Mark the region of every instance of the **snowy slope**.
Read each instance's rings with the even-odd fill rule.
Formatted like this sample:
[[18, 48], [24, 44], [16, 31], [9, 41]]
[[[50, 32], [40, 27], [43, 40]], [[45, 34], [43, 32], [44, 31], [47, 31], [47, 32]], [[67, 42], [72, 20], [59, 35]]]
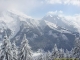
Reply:
[[[11, 39], [13, 37], [19, 32], [21, 24], [22, 24], [21, 21], [25, 21], [26, 22], [28, 26], [30, 26], [34, 28], [34, 27], [38, 27], [39, 26], [39, 22], [31, 18], [31, 17], [24, 14], [18, 11], [8, 10], [7, 11], [3, 11], [1, 15], [0, 16], [0, 25], [1, 31], [4, 27], [5, 29], [9, 28], [12, 32], [12, 34]], [[35, 25], [35, 23], [36, 23], [36, 24]]]
[[[3, 27], [8, 28], [12, 31], [12, 34], [14, 37], [19, 30], [20, 28], [20, 21], [16, 18], [13, 17], [10, 12], [6, 11], [5, 10], [0, 18], [0, 22], [4, 22], [5, 24], [4, 23], [5, 26]], [[3, 25], [3, 24], [2, 23], [2, 25]]]
[[59, 27], [55, 24], [48, 21], [44, 21], [46, 22], [46, 26], [47, 24], [50, 28], [55, 29], [53, 28], [57, 28]]

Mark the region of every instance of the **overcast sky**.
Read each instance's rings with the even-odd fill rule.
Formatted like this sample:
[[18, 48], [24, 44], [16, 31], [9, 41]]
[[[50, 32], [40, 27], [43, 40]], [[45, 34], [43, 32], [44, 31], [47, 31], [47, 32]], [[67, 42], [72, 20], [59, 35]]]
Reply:
[[0, 0], [0, 11], [2, 11], [8, 9], [18, 10], [32, 17], [37, 18], [41, 18], [47, 14], [47, 13], [51, 12], [55, 13], [53, 12], [60, 12], [65, 14], [66, 15], [71, 15], [80, 14], [80, 0]]

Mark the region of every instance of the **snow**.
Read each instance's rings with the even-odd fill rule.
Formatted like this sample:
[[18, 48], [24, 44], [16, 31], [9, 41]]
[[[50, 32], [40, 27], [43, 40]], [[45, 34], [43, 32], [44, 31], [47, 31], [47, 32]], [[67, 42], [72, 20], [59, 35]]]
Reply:
[[62, 30], [61, 28], [60, 32], [63, 33], [71, 33], [71, 32], [67, 30]]
[[35, 52], [34, 54], [33, 52], [33, 57], [36, 57], [41, 55], [43, 53], [39, 53]]
[[57, 26], [57, 25], [48, 21], [45, 21], [48, 26], [53, 29], [58, 27]]
[[72, 23], [74, 26], [74, 28], [77, 28], [80, 33], [80, 24], [76, 23], [77, 22], [72, 22]]
[[68, 40], [68, 39], [63, 33], [62, 36], [63, 40]]

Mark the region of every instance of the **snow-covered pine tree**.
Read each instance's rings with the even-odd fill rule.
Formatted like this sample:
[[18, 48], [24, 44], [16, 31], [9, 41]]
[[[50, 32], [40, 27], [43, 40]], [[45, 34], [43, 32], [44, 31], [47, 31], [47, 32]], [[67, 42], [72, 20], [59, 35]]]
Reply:
[[45, 56], [45, 59], [43, 60], [51, 60], [51, 52], [49, 51], [47, 52], [46, 52], [44, 56]]
[[70, 53], [66, 48], [66, 58], [70, 58]]
[[74, 55], [74, 48], [72, 48], [72, 50], [70, 52], [70, 58], [75, 58]]
[[51, 59], [59, 58], [59, 51], [56, 44], [55, 44], [53, 49], [52, 52]]
[[7, 36], [6, 31], [5, 33], [5, 37], [4, 35], [3, 42], [1, 48], [1, 59], [0, 60], [13, 60], [12, 55], [11, 47], [11, 43], [8, 37]]
[[37, 53], [41, 54], [35, 58], [37, 59], [34, 60], [45, 60], [45, 51], [42, 49], [38, 49]]
[[42, 52], [40, 56], [37, 56], [39, 57], [35, 60], [44, 60]]
[[76, 58], [80, 58], [80, 38], [76, 38], [75, 41], [74, 52], [74, 57]]
[[26, 35], [25, 33], [23, 39], [21, 43], [20, 53], [19, 56], [20, 54], [19, 60], [32, 60], [32, 53], [31, 46], [30, 48], [27, 38], [26, 40]]
[[13, 60], [18, 60], [18, 51], [17, 47], [15, 43], [15, 41], [13, 41], [12, 46], [12, 51], [13, 55], [12, 53]]
[[62, 49], [59, 49], [59, 58], [64, 58], [64, 49], [60, 48]]

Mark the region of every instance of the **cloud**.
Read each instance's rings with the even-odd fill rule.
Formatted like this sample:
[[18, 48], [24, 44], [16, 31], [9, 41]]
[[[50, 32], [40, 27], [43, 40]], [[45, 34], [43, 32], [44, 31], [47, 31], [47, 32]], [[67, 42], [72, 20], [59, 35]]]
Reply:
[[62, 3], [61, 0], [45, 0], [47, 3], [52, 4], [57, 4], [55, 3], [61, 4]]
[[42, 1], [36, 0], [0, 0], [0, 11], [8, 9], [15, 9], [28, 12], [31, 11], [37, 7], [40, 6], [41, 2], [42, 4]]
[[[38, 15], [42, 14], [42, 15], [46, 13], [47, 11], [52, 10], [54, 9], [55, 11], [55, 9], [58, 10], [58, 8], [55, 8], [50, 5], [49, 7], [48, 4], [66, 4], [70, 5], [68, 4], [79, 5], [80, 4], [80, 0], [0, 0], [0, 11], [2, 11], [8, 9], [14, 10], [18, 10], [28, 15], [33, 15], [31, 16], [35, 15], [33, 16]], [[63, 13], [62, 11], [57, 11], [56, 10], [55, 14], [58, 13], [56, 14]], [[63, 10], [61, 8], [64, 8], [62, 7], [61, 7], [60, 6], [60, 10]], [[48, 13], [52, 13], [54, 12], [50, 12]], [[64, 10], [66, 8], [65, 6]], [[41, 12], [42, 12], [44, 13], [39, 13]], [[35, 13], [37, 14], [32, 14]], [[37, 11], [38, 13], [36, 13]], [[48, 10], [48, 8], [49, 8], [49, 9]], [[36, 16], [36, 18], [37, 18], [37, 17]]]
[[55, 10], [57, 11], [51, 11], [46, 14], [49, 15], [53, 15], [51, 16], [56, 15], [58, 15], [60, 17], [64, 17], [66, 20], [71, 21], [75, 21], [80, 24], [80, 14], [69, 15], [65, 15], [63, 11], [59, 11]]
[[61, 17], [65, 16], [63, 15], [63, 11], [59, 10], [61, 11], [56, 11], [58, 10], [54, 11], [50, 11], [46, 14], [51, 16], [56, 15], [57, 15]]
[[59, 10], [61, 11], [56, 11], [58, 10], [54, 11], [51, 11], [46, 14], [49, 15], [55, 15], [64, 16], [63, 13], [63, 11]]
[[71, 5], [69, 4], [74, 5], [80, 6], [80, 0], [45, 0], [45, 2], [47, 2], [49, 4], [64, 4]]

